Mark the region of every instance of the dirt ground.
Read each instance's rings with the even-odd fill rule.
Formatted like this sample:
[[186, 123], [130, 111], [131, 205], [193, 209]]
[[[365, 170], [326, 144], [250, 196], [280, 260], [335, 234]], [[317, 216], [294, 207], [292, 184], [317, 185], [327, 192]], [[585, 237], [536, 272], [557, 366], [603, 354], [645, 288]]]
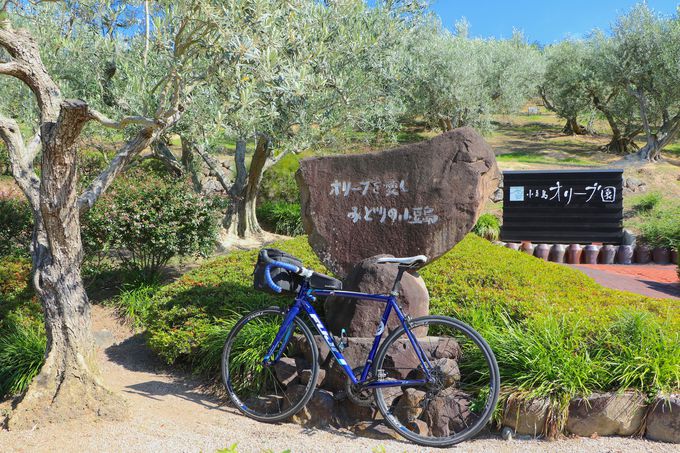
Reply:
[[677, 452], [677, 446], [638, 439], [616, 437], [592, 439], [576, 438], [552, 442], [537, 440], [519, 440], [505, 441], [494, 435], [488, 435], [449, 449], [428, 449], [388, 437], [377, 439], [358, 437], [348, 431], [308, 429], [290, 423], [267, 425], [246, 418], [204, 388], [201, 382], [179, 372], [168, 369], [146, 347], [142, 334], [134, 332], [119, 323], [109, 307], [93, 306], [93, 327], [102, 346], [99, 352], [100, 366], [107, 385], [126, 399], [130, 410], [130, 419], [123, 422], [98, 421], [91, 423], [76, 421], [25, 431], [0, 431], [0, 452], [213, 452], [236, 444], [239, 452], [344, 452], [400, 452], [450, 451], [459, 453], [476, 452], [598, 452], [604, 453], [625, 452]]

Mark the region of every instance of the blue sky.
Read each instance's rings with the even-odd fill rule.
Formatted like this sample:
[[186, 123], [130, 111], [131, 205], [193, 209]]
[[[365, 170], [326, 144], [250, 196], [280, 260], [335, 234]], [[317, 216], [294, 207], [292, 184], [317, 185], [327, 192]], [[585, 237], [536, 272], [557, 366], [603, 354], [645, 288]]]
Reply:
[[[576, 38], [583, 37], [596, 27], [607, 31], [618, 16], [628, 11], [638, 0], [569, 0], [565, 1], [545, 0], [431, 0], [431, 9], [440, 16], [444, 25], [453, 31], [455, 22], [465, 16], [471, 26], [470, 37], [486, 37], [507, 38], [512, 35], [513, 28], [521, 29], [529, 42], [537, 41], [545, 45], [570, 37]], [[675, 0], [648, 0], [647, 4], [654, 10], [662, 14], [674, 15], [679, 2]]]

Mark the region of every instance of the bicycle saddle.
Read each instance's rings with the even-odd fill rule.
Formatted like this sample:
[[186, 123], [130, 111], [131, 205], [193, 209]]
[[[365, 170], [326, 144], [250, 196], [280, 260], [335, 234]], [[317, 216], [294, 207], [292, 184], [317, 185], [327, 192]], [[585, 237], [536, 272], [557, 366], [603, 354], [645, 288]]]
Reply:
[[389, 257], [379, 258], [376, 262], [380, 264], [385, 263], [393, 263], [403, 265], [411, 266], [419, 264], [423, 264], [427, 262], [427, 257], [424, 255], [417, 255], [417, 256], [397, 258], [395, 257]]

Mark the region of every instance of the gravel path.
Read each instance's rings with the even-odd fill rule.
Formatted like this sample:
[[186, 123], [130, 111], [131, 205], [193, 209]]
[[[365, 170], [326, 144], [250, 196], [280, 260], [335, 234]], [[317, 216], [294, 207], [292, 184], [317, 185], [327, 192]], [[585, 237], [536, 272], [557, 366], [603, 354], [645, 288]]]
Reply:
[[141, 335], [135, 335], [115, 322], [109, 309], [94, 306], [93, 323], [101, 342], [115, 343], [100, 351], [102, 373], [107, 383], [112, 389], [124, 395], [130, 406], [130, 419], [125, 422], [101, 422], [90, 424], [71, 422], [28, 431], [10, 432], [0, 430], [0, 452], [203, 452], [208, 453], [237, 444], [239, 452], [256, 452], [271, 451], [277, 453], [287, 450], [296, 453], [404, 452], [449, 451], [458, 453], [477, 452], [589, 452], [602, 453], [655, 452], [679, 452], [678, 446], [627, 438], [576, 438], [553, 442], [530, 440], [504, 441], [497, 437], [481, 438], [446, 450], [420, 448], [402, 440], [360, 438], [346, 431], [305, 429], [293, 424], [267, 425], [253, 421], [239, 414], [236, 410], [223, 406], [223, 402], [201, 389], [200, 382], [174, 374], [163, 366], [146, 347]]

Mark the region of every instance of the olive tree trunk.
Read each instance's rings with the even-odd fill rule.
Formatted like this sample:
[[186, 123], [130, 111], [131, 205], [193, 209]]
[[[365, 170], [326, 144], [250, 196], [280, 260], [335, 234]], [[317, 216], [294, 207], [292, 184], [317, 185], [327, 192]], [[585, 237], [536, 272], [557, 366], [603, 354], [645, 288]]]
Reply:
[[32, 244], [33, 274], [34, 287], [42, 303], [47, 337], [47, 345], [45, 362], [40, 372], [17, 405], [7, 424], [10, 429], [27, 429], [36, 425], [55, 422], [88, 412], [93, 412], [113, 418], [121, 418], [125, 413], [125, 407], [120, 399], [102, 385], [97, 365], [90, 323], [90, 306], [80, 273], [83, 254], [80, 232], [79, 207], [77, 189], [75, 141], [89, 117], [88, 105], [79, 101], [63, 101], [57, 121], [42, 127], [42, 156], [41, 177], [38, 193], [31, 192], [35, 224]]
[[630, 90], [631, 94], [637, 99], [644, 130], [646, 137], [646, 144], [636, 153], [636, 157], [642, 160], [653, 162], [659, 160], [661, 151], [664, 147], [673, 141], [680, 134], [680, 113], [671, 118], [667, 111], [664, 111], [663, 118], [663, 123], [656, 133], [653, 132], [649, 121], [648, 108], [648, 102], [642, 90], [638, 88], [634, 90]]
[[245, 140], [237, 140], [235, 157], [236, 179], [229, 192], [230, 198], [230, 205], [224, 219], [224, 226], [229, 234], [244, 238], [262, 234], [262, 230], [256, 216], [257, 197], [260, 185], [271, 151], [268, 139], [264, 136], [259, 136], [249, 170], [245, 164], [246, 144]]
[[578, 123], [577, 119], [576, 117], [572, 117], [567, 119], [565, 126], [563, 128], [562, 133], [569, 135], [586, 135], [589, 133], [586, 127]]
[[[14, 178], [32, 207], [35, 224], [31, 249], [33, 268], [33, 286], [43, 305], [47, 342], [45, 364], [22, 397], [16, 401], [7, 423], [9, 429], [29, 429], [39, 425], [87, 415], [110, 418], [121, 418], [126, 412], [123, 400], [104, 387], [96, 363], [95, 349], [90, 324], [90, 307], [80, 274], [83, 255], [79, 218], [80, 214], [91, 207], [133, 157], [151, 144], [164, 129], [178, 121], [181, 109], [176, 95], [169, 108], [159, 108], [156, 118], [128, 117], [116, 122], [89, 108], [85, 102], [77, 100], [63, 100], [58, 87], [51, 78], [42, 62], [37, 44], [26, 30], [13, 30], [7, 19], [0, 21], [0, 45], [11, 60], [0, 63], [0, 74], [17, 78], [29, 87], [36, 98], [40, 113], [38, 133], [26, 144], [16, 121], [0, 114], [0, 137], [7, 147]], [[87, 121], [96, 120], [108, 127], [122, 129], [131, 124], [143, 124], [143, 128], [120, 149], [107, 167], [79, 197], [77, 191], [76, 141]], [[34, 162], [41, 149], [42, 153], [40, 177], [35, 170]]]

